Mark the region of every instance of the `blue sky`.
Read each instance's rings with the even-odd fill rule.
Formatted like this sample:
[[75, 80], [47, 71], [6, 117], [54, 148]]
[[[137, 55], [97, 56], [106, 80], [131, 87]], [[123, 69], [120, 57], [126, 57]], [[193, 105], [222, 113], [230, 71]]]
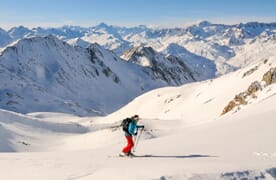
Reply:
[[65, 24], [72, 25], [91, 26], [101, 22], [105, 22], [109, 24], [131, 26], [141, 24], [159, 26], [181, 26], [195, 21], [206, 20], [213, 22], [234, 24], [233, 23], [252, 21], [276, 22], [276, 0], [0, 0], [0, 27], [4, 28], [8, 28], [12, 26], [24, 25], [28, 27], [43, 26], [61, 26]]

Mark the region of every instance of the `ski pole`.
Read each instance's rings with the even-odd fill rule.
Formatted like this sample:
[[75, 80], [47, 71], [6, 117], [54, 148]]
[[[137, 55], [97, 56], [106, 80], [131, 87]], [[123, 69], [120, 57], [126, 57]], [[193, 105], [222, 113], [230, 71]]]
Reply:
[[136, 144], [137, 136], [134, 136], [134, 146]]
[[135, 145], [133, 149], [133, 151], [134, 153], [136, 149], [140, 138], [142, 133], [144, 129], [145, 128], [142, 128], [140, 133], [138, 135], [135, 140]]

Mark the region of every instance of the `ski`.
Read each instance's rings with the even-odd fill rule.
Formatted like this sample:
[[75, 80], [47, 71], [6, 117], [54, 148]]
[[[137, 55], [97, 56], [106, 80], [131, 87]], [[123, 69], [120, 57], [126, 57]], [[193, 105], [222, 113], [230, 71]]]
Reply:
[[141, 158], [152, 157], [154, 156], [150, 154], [140, 155], [136, 155], [128, 156], [119, 154], [116, 156], [117, 155], [113, 156], [109, 155], [108, 158], [117, 158], [115, 157], [120, 158]]
[[151, 157], [153, 156], [149, 154], [141, 155], [130, 155], [128, 156], [119, 154], [118, 157], [131, 158], [137, 158], [141, 157], [139, 158], [147, 157]]

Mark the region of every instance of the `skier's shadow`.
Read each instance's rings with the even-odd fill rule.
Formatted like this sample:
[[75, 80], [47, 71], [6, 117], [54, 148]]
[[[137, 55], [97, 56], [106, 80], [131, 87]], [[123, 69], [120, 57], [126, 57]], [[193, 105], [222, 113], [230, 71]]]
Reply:
[[181, 158], [179, 159], [184, 158], [182, 159], [188, 158], [186, 159], [191, 158], [203, 158], [212, 157], [216, 157], [218, 156], [204, 155], [197, 154], [187, 155], [154, 155], [148, 154], [150, 155], [136, 155], [135, 157], [156, 158]]

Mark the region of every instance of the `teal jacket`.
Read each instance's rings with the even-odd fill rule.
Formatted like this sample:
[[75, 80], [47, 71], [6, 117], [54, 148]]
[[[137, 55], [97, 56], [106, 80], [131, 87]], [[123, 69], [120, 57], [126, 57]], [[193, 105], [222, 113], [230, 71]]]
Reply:
[[125, 136], [129, 136], [136, 135], [139, 128], [144, 128], [144, 126], [142, 125], [137, 125], [135, 120], [132, 119], [130, 123], [129, 124], [128, 128], [128, 132], [125, 132]]

